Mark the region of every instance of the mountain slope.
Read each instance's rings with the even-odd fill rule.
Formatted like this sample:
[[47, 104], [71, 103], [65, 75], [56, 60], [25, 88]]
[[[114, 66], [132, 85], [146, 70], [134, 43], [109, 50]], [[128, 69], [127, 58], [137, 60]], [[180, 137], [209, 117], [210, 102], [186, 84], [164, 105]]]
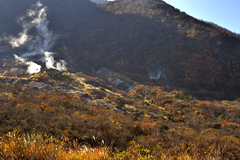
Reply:
[[16, 73], [9, 76], [6, 69], [0, 76], [0, 157], [3, 159], [8, 159], [13, 157], [17, 159], [79, 159], [79, 156], [86, 158], [86, 156], [93, 157], [88, 159], [169, 159], [178, 158], [189, 159], [236, 159], [240, 156], [239, 152], [240, 140], [240, 120], [239, 116], [240, 110], [240, 103], [239, 99], [235, 101], [201, 101], [186, 93], [184, 91], [176, 90], [169, 92], [164, 88], [156, 86], [137, 85], [127, 93], [116, 89], [103, 83], [102, 80], [79, 73], [75, 74], [67, 72], [60, 73], [56, 70], [48, 70], [44, 73], [38, 73], [29, 77]]
[[[141, 26], [141, 32], [138, 33], [144, 37], [142, 38], [136, 36], [134, 40], [138, 41], [139, 43], [133, 46], [144, 48], [144, 45], [139, 46], [143, 39], [145, 44], [146, 42], [148, 47], [145, 53], [143, 49], [138, 55], [144, 56], [142, 55], [148, 55], [147, 61], [142, 62], [147, 67], [156, 66], [160, 70], [164, 68], [169, 81], [172, 82], [202, 82], [208, 84], [216, 85], [218, 89], [220, 84], [234, 85], [239, 87], [237, 80], [239, 77], [239, 62], [240, 50], [239, 46], [240, 42], [239, 36], [228, 32], [220, 28], [217, 28], [212, 25], [195, 19], [179, 11], [162, 1], [156, 1], [142, 0], [138, 1], [132, 0], [121, 0], [116, 2], [105, 4], [103, 8], [118, 15], [133, 14], [137, 14], [143, 17], [151, 20], [151, 24], [146, 21], [144, 27]], [[145, 38], [144, 34], [149, 34]], [[156, 49], [155, 51], [151, 49]]]
[[[42, 3], [48, 7], [47, 17], [50, 21], [49, 26], [52, 31], [60, 35], [58, 42], [53, 49], [57, 50], [60, 56], [66, 58], [69, 63], [69, 69], [75, 71], [82, 71], [96, 76], [100, 68], [104, 67], [126, 75], [135, 80], [141, 82], [150, 83], [149, 78], [162, 80], [174, 84], [180, 84], [197, 90], [206, 88], [212, 90], [217, 90], [228, 91], [229, 93], [238, 92], [240, 87], [240, 70], [239, 66], [240, 58], [240, 44], [239, 35], [234, 34], [208, 23], [193, 18], [180, 11], [160, 0], [120, 0], [101, 5], [97, 5], [87, 0], [55, 1], [49, 1], [43, 0]], [[14, 9], [15, 5], [19, 6], [15, 13], [20, 14], [24, 9], [26, 10], [33, 1], [27, 1], [24, 3], [11, 1], [3, 1], [2, 8]], [[3, 17], [2, 20], [8, 19], [13, 24], [12, 20], [16, 14], [10, 13], [7, 17]], [[6, 29], [2, 32], [12, 31], [12, 27]], [[8, 10], [1, 10], [1, 14]], [[160, 84], [160, 80], [155, 83]], [[231, 94], [224, 97], [232, 96]], [[67, 47], [67, 51], [63, 48]]]
[[225, 31], [212, 25], [195, 19], [185, 14], [180, 12], [162, 1], [150, 1], [152, 0], [134, 1], [124, 1], [111, 2], [101, 6], [104, 10], [112, 12], [113, 14], [107, 13], [109, 17], [103, 18], [100, 24], [96, 23], [99, 27], [92, 30], [91, 34], [87, 35], [84, 39], [80, 38], [80, 42], [77, 37], [75, 42], [71, 42], [74, 48], [79, 49], [80, 54], [76, 55], [77, 61], [81, 60], [88, 65], [84, 68], [91, 66], [96, 69], [102, 66], [113, 69], [119, 72], [126, 72], [132, 74], [134, 73], [174, 83], [191, 83], [197, 87], [212, 87], [212, 89], [232, 89], [239, 90], [239, 77], [240, 43], [239, 36]]

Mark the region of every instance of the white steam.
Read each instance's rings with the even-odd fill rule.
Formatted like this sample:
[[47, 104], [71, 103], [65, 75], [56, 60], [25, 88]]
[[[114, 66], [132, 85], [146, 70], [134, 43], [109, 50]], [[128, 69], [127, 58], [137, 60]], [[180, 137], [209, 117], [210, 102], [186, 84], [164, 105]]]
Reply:
[[16, 60], [17, 61], [22, 63], [28, 65], [28, 67], [27, 71], [30, 75], [31, 74], [37, 73], [41, 71], [41, 66], [31, 61], [29, 61], [31, 62], [27, 61], [27, 59], [20, 57], [16, 55], [14, 55], [14, 56]]
[[[28, 66], [27, 72], [31, 74], [35, 73], [40, 72], [41, 68], [41, 66], [34, 62], [28, 60], [36, 56], [41, 58], [37, 59], [43, 63], [46, 63], [46, 67], [49, 69], [51, 68], [56, 69], [62, 71], [66, 70], [66, 63], [64, 60], [60, 60], [60, 62], [56, 62], [53, 57], [54, 53], [49, 51], [53, 46], [57, 38], [52, 32], [48, 30], [48, 24], [49, 22], [46, 17], [46, 13], [47, 7], [40, 3], [41, 2], [36, 2], [38, 3], [33, 6], [35, 6], [35, 10], [30, 10], [28, 11], [26, 16], [18, 18], [18, 23], [22, 24], [23, 30], [17, 37], [10, 36], [6, 38], [13, 48], [19, 47], [22, 45], [26, 45], [27, 43], [28, 48], [28, 52], [23, 54], [20, 56], [14, 55], [16, 60], [17, 61], [22, 63]], [[34, 28], [35, 28], [37, 32], [37, 36], [33, 37], [34, 36], [29, 35], [29, 31]], [[27, 18], [32, 20], [30, 21], [26, 21]]]

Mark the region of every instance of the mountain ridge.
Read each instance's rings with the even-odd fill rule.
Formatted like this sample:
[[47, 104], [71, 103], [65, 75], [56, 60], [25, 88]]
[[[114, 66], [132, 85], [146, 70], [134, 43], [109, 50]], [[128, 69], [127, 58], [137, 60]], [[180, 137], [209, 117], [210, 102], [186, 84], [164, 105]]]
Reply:
[[[180, 32], [180, 34], [185, 34], [186, 38], [179, 36], [175, 37], [180, 39], [180, 47], [184, 47], [189, 50], [184, 51], [190, 52], [192, 55], [197, 53], [200, 58], [201, 56], [196, 49], [194, 51], [193, 47], [195, 47], [202, 50], [201, 52], [212, 52], [212, 57], [205, 57], [205, 59], [218, 58], [222, 55], [219, 55], [219, 48], [222, 48], [218, 46], [218, 45], [222, 45], [223, 48], [226, 47], [224, 50], [230, 45], [233, 49], [232, 53], [234, 51], [236, 56], [234, 64], [236, 68], [235, 73], [238, 74], [239, 70], [238, 66], [239, 60], [239, 35], [232, 33], [225, 32], [225, 31], [218, 28], [217, 29], [212, 25], [208, 23], [198, 20], [190, 16], [186, 15], [186, 13], [180, 11], [162, 1], [152, 1], [151, 7], [147, 6], [145, 10], [144, 6], [144, 2], [146, 3], [151, 1], [129, 1], [120, 0], [120, 1], [111, 2], [103, 5], [104, 9], [115, 13], [116, 14], [122, 14], [121, 12], [129, 13], [133, 13], [138, 9], [136, 9], [139, 4], [140, 8], [142, 6], [141, 10], [138, 8], [139, 14], [144, 13], [143, 15], [148, 16], [152, 19], [152, 15], [154, 16], [154, 13], [158, 13], [155, 16], [166, 24], [169, 29], [173, 25], [178, 26], [174, 29]], [[193, 80], [189, 80], [193, 82], [197, 80], [202, 78], [198, 76], [196, 77], [192, 76]], [[193, 43], [186, 41], [189, 37], [194, 39], [189, 41], [197, 41]], [[188, 49], [186, 46], [188, 42], [192, 48]], [[192, 75], [184, 75], [187, 82], [187, 78]], [[187, 57], [185, 59], [189, 60], [195, 57]], [[230, 57], [232, 55], [227, 56], [222, 51], [223, 56]], [[216, 67], [223, 66], [223, 65], [216, 64], [215, 68]], [[177, 49], [179, 53], [185, 50]], [[169, 18], [170, 23], [165, 22]], [[227, 77], [226, 75], [222, 75], [222, 78]], [[223, 73], [225, 69], [221, 70], [223, 71], [218, 71]], [[185, 64], [184, 59], [180, 57]], [[170, 48], [167, 52], [171, 52]], [[213, 68], [209, 66], [205, 68]], [[208, 72], [209, 74], [204, 75], [209, 75], [212, 73]], [[153, 6], [155, 10], [151, 9]], [[198, 44], [203, 43], [202, 46]], [[129, 6], [130, 3], [133, 7]], [[221, 58], [218, 60], [223, 61]], [[231, 59], [230, 62], [226, 62], [231, 64]], [[198, 30], [195, 28], [201, 28]], [[197, 66], [193, 67], [197, 69]], [[192, 74], [194, 73], [188, 70]], [[235, 72], [232, 69], [231, 72]], [[211, 75], [212, 78], [215, 75]], [[211, 49], [209, 48], [211, 44]], [[204, 81], [203, 79], [199, 81]], [[210, 81], [206, 83], [208, 83], [212, 80], [208, 80]], [[165, 11], [164, 8], [167, 8]], [[201, 65], [204, 67], [204, 64]], [[149, 12], [153, 14], [149, 14]], [[123, 5], [128, 4], [125, 6]], [[162, 10], [159, 9], [163, 8]], [[174, 33], [174, 31], [171, 32]], [[209, 56], [205, 55], [203, 54], [205, 56]]]

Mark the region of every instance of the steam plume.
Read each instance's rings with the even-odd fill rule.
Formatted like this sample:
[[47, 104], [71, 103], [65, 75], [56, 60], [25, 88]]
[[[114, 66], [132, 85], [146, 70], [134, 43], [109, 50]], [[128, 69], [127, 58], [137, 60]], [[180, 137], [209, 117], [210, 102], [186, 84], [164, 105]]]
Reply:
[[[50, 68], [56, 69], [62, 71], [66, 70], [66, 63], [63, 59], [58, 62], [57, 63], [54, 59], [54, 53], [49, 51], [53, 46], [54, 45], [57, 38], [57, 36], [52, 33], [53, 32], [48, 30], [48, 24], [49, 22], [46, 17], [46, 13], [47, 7], [42, 4], [41, 2], [37, 2], [34, 6], [34, 10], [28, 10], [26, 16], [20, 17], [18, 19], [18, 23], [22, 24], [23, 30], [21, 33], [19, 33], [18, 37], [9, 36], [4, 38], [6, 40], [10, 43], [13, 48], [15, 48], [19, 47], [23, 45], [27, 45], [28, 50], [29, 51], [19, 56], [18, 55], [14, 55], [16, 61], [20, 62], [28, 66], [27, 72], [31, 74], [39, 72], [41, 70], [41, 66], [34, 62], [29, 60], [39, 57], [37, 59], [43, 63], [46, 63], [46, 67], [49, 69]], [[37, 36], [33, 36], [29, 35], [30, 30], [32, 29], [35, 28], [37, 32]], [[27, 19], [32, 19], [29, 21], [25, 20]]]
[[14, 56], [16, 60], [17, 61], [22, 63], [28, 65], [27, 73], [28, 72], [30, 74], [32, 74], [37, 73], [41, 71], [41, 66], [31, 61], [27, 61], [27, 59], [20, 57], [16, 55], [14, 55]]

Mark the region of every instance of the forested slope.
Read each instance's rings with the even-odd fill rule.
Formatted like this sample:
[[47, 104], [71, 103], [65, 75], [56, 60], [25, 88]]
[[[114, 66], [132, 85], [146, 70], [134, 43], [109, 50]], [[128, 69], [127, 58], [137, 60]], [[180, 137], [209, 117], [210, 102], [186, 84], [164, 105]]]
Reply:
[[[227, 91], [228, 93], [238, 92], [240, 85], [240, 70], [239, 66], [240, 56], [240, 45], [239, 35], [230, 32], [225, 29], [203, 21], [197, 20], [160, 0], [120, 0], [101, 5], [97, 5], [87, 0], [55, 1], [46, 1], [42, 0], [43, 4], [48, 7], [48, 13], [47, 17], [50, 21], [49, 26], [51, 30], [59, 35], [59, 39], [54, 49], [58, 51], [61, 56], [67, 58], [69, 62], [69, 69], [75, 71], [82, 71], [93, 75], [102, 67], [108, 68], [125, 75], [139, 82], [149, 83], [149, 78], [162, 80], [174, 84], [179, 84], [198, 90], [203, 89]], [[1, 17], [1, 21], [7, 19], [5, 25], [10, 27], [2, 27], [1, 33], [15, 32], [13, 25], [16, 21], [16, 13], [19, 14], [28, 9], [32, 1], [27, 1], [23, 4], [18, 1], [9, 0], [11, 1], [2, 1], [1, 10], [1, 15], [6, 12], [5, 16]], [[66, 45], [68, 56], [65, 56], [64, 47]]]

